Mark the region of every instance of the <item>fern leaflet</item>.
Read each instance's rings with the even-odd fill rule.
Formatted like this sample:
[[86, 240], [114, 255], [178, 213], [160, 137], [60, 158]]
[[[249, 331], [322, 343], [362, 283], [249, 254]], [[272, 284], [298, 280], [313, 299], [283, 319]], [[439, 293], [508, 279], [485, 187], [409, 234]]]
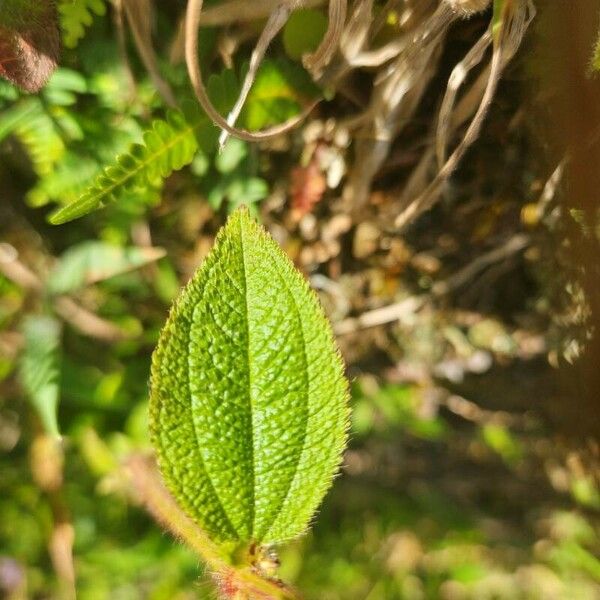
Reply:
[[94, 15], [103, 16], [106, 12], [105, 0], [61, 0], [59, 7], [59, 12], [64, 45], [69, 48], [75, 48], [81, 39], [84, 37], [86, 28], [92, 24]]
[[132, 145], [129, 151], [118, 156], [114, 164], [105, 168], [92, 185], [88, 187], [76, 201], [61, 208], [51, 215], [50, 222], [54, 224], [60, 224], [77, 218], [118, 199], [125, 192], [138, 188], [157, 187], [167, 176], [191, 162], [198, 148], [195, 133], [196, 128], [208, 121], [203, 115], [198, 122], [189, 124], [181, 113], [170, 110], [166, 120], [156, 120], [150, 129], [144, 133], [143, 139], [144, 143]]
[[27, 151], [35, 171], [39, 176], [43, 176], [51, 172], [56, 162], [61, 159], [65, 151], [65, 145], [57, 130], [56, 125], [39, 98], [32, 97], [16, 104], [0, 116], [0, 140], [11, 134], [17, 137]]

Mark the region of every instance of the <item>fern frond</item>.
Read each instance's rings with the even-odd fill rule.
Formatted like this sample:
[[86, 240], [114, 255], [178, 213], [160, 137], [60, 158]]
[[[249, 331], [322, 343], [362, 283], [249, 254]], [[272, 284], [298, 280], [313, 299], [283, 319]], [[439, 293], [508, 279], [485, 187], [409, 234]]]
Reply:
[[118, 199], [126, 192], [139, 188], [155, 187], [174, 171], [180, 169], [191, 162], [198, 148], [194, 130], [208, 121], [203, 115], [194, 123], [189, 124], [181, 113], [170, 110], [166, 120], [156, 120], [151, 128], [143, 134], [143, 144], [133, 144], [129, 151], [118, 156], [113, 164], [105, 168], [95, 181], [77, 200], [53, 213], [50, 218], [51, 223], [60, 224], [77, 218]]
[[62, 156], [65, 150], [65, 146], [62, 138], [59, 134], [55, 123], [38, 98], [29, 98], [16, 104], [0, 116], [0, 140], [11, 134], [17, 137], [27, 151], [35, 171], [39, 176], [43, 176], [51, 172], [55, 164]]
[[101, 168], [97, 161], [88, 157], [78, 155], [72, 152], [68, 152], [52, 171], [40, 178], [34, 186], [27, 193], [26, 200], [30, 206], [39, 207], [43, 206], [54, 200], [59, 201], [64, 204], [75, 201], [86, 188]]
[[42, 110], [34, 114], [26, 121], [20, 124], [15, 130], [15, 134], [27, 149], [29, 155], [33, 164], [34, 169], [38, 175], [42, 176], [52, 171], [53, 166], [62, 156], [65, 150], [64, 142], [58, 133], [55, 125], [52, 119]]
[[6, 137], [14, 132], [16, 128], [26, 122], [29, 116], [37, 112], [37, 101], [34, 97], [14, 104], [10, 108], [4, 111], [0, 115], [0, 142]]
[[[49, 219], [52, 224], [61, 224], [89, 213], [110, 203], [125, 199], [130, 192], [150, 194], [154, 196], [164, 179], [174, 171], [178, 170], [191, 163], [198, 149], [208, 153], [212, 152], [216, 146], [218, 135], [218, 130], [194, 102], [185, 113], [172, 110], [168, 112], [166, 120], [156, 120], [148, 131], [143, 134], [143, 144], [133, 144], [127, 152], [119, 155], [111, 165], [104, 168], [93, 184], [87, 188], [79, 198], [54, 212]], [[237, 79], [233, 72], [226, 70], [220, 74], [211, 76], [208, 82], [208, 92], [218, 110], [224, 113], [231, 109], [236, 100], [239, 87]]]
[[105, 0], [61, 0], [59, 7], [59, 12], [64, 45], [69, 48], [75, 48], [81, 39], [84, 37], [86, 28], [92, 24], [94, 16], [103, 16], [106, 12]]

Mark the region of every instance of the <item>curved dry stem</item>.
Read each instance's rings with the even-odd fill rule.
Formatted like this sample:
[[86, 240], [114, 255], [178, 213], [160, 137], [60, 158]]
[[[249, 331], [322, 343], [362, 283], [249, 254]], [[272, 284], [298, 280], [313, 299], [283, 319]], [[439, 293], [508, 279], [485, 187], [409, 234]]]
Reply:
[[214, 123], [230, 134], [246, 141], [261, 141], [273, 138], [292, 129], [310, 113], [318, 101], [311, 103], [302, 113], [283, 123], [258, 132], [251, 132], [247, 130], [231, 126], [216, 109], [209, 98], [203, 82], [198, 53], [198, 32], [203, 0], [188, 0], [185, 27], [185, 50], [186, 62], [191, 83], [198, 100], [204, 110]]
[[380, 66], [394, 58], [406, 48], [407, 40], [404, 38], [400, 37], [379, 48], [363, 52], [357, 55], [351, 65], [356, 68], [365, 67], [371, 68]]
[[506, 15], [501, 24], [499, 32], [496, 38], [492, 58], [489, 78], [480, 104], [462, 140], [423, 193], [418, 197], [396, 217], [395, 224], [396, 228], [402, 228], [429, 209], [438, 201], [444, 184], [456, 168], [468, 149], [478, 137], [483, 123], [493, 99], [504, 68], [516, 52], [535, 13], [533, 6], [529, 1], [522, 0], [514, 4], [511, 13]]
[[446, 159], [446, 152], [450, 127], [454, 108], [458, 91], [465, 80], [469, 72], [481, 62], [486, 50], [492, 42], [492, 34], [491, 28], [486, 31], [469, 51], [463, 60], [455, 66], [449, 78], [447, 88], [440, 108], [436, 134], [436, 155], [439, 167], [442, 167]]
[[347, 0], [330, 0], [329, 7], [329, 21], [328, 28], [321, 43], [315, 52], [305, 57], [303, 61], [305, 67], [314, 74], [318, 74], [329, 62], [338, 48], [343, 31], [347, 13]]
[[495, 52], [492, 61], [489, 79], [481, 102], [476, 113], [467, 130], [466, 134], [452, 154], [444, 164], [436, 176], [423, 193], [417, 198], [404, 210], [398, 216], [395, 221], [395, 227], [402, 228], [421, 214], [432, 207], [438, 199], [443, 186], [446, 181], [456, 168], [467, 150], [478, 137], [484, 120], [495, 93], [502, 69], [500, 52]]
[[152, 4], [146, 0], [123, 0], [126, 15], [134, 38], [135, 44], [141, 59], [153, 82], [157, 90], [168, 106], [175, 107], [177, 103], [173, 92], [166, 80], [162, 77], [159, 70], [157, 57], [152, 44], [151, 33], [151, 14]]
[[[283, 4], [277, 7], [271, 14], [252, 53], [249, 63], [249, 67], [238, 98], [234, 106], [228, 116], [227, 121], [230, 126], [234, 126], [241, 111], [256, 77], [258, 70], [266, 52], [272, 40], [283, 27], [287, 21], [292, 11], [291, 6]], [[222, 149], [227, 140], [229, 134], [224, 129], [219, 138], [219, 149]]]
[[[201, 28], [212, 27], [225, 27], [235, 23], [245, 23], [266, 18], [281, 4], [281, 0], [263, 0], [250, 2], [246, 0], [229, 0], [207, 7], [202, 14]], [[171, 63], [177, 63], [183, 60], [184, 48], [185, 14], [178, 23], [176, 36], [171, 45], [169, 55]], [[311, 8], [325, 4], [325, 0], [302, 0], [299, 5], [305, 8]]]
[[[201, 27], [218, 27], [230, 25], [232, 23], [240, 23], [267, 18], [282, 2], [282, 0], [229, 0], [209, 7], [204, 11], [202, 21]], [[325, 4], [325, 0], [292, 0], [286, 3], [294, 6], [294, 8], [301, 6], [305, 8], [315, 7]]]
[[[490, 66], [488, 63], [458, 102], [450, 119], [448, 137], [453, 134], [468, 121], [472, 118], [481, 102], [489, 77]], [[425, 190], [428, 184], [435, 160], [435, 140], [432, 141], [422, 155], [417, 165], [412, 171], [407, 181], [399, 193], [399, 205], [400, 212]]]
[[[379, 70], [374, 82], [374, 87], [368, 110], [369, 120], [358, 134], [355, 152], [355, 166], [345, 186], [344, 195], [352, 199], [354, 215], [360, 215], [367, 205], [373, 181], [389, 154], [393, 139], [410, 120], [416, 110], [429, 82], [435, 73], [435, 66], [438, 59], [446, 32], [456, 17], [450, 7], [441, 3], [433, 12], [429, 14], [411, 30], [402, 35], [399, 41], [403, 46], [397, 57], [383, 69]], [[354, 65], [355, 55], [349, 64]]]

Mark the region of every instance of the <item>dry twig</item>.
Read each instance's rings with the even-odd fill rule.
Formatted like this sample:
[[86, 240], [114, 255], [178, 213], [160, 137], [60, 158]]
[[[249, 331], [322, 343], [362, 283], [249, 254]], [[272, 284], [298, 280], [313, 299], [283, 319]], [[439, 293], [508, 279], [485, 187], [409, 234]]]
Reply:
[[[227, 122], [230, 126], [234, 126], [246, 100], [266, 51], [272, 40], [283, 27], [287, 21], [292, 11], [292, 7], [288, 4], [280, 4], [270, 15], [250, 58], [248, 71], [246, 75], [238, 98], [234, 106], [228, 115]], [[222, 149], [229, 135], [228, 131], [224, 130], [220, 133], [219, 142], [219, 149]]]
[[195, 93], [198, 100], [204, 110], [214, 123], [230, 134], [247, 141], [261, 141], [273, 138], [292, 129], [307, 116], [318, 102], [311, 103], [302, 113], [283, 123], [258, 132], [251, 132], [247, 130], [233, 127], [217, 111], [209, 97], [203, 82], [198, 53], [198, 31], [203, 3], [203, 0], [189, 0], [186, 13], [185, 44], [185, 53], [189, 76]]
[[171, 88], [161, 75], [159, 70], [157, 57], [152, 44], [151, 27], [152, 5], [149, 0], [122, 0], [136, 46], [143, 63], [151, 78], [157, 90], [167, 105], [172, 107], [176, 106], [176, 102], [174, 94]]
[[478, 257], [469, 264], [445, 280], [437, 282], [431, 289], [431, 293], [408, 297], [399, 302], [390, 305], [365, 312], [358, 316], [345, 319], [334, 324], [334, 331], [336, 335], [345, 335], [364, 329], [398, 321], [410, 324], [415, 314], [426, 304], [429, 299], [445, 295], [463, 286], [485, 269], [496, 263], [500, 262], [524, 250], [530, 244], [530, 238], [524, 234], [516, 234], [503, 244]]
[[495, 42], [488, 82], [481, 102], [463, 138], [455, 150], [423, 193], [413, 201], [397, 216], [395, 223], [397, 228], [403, 228], [436, 203], [440, 196], [444, 185], [457, 166], [468, 149], [478, 137], [482, 126], [496, 91], [499, 80], [506, 65], [513, 57], [520, 45], [526, 31], [535, 14], [535, 10], [530, 1], [520, 0], [512, 6], [512, 10], [505, 15]]
[[330, 0], [329, 5], [329, 24], [325, 35], [321, 43], [314, 53], [304, 58], [303, 62], [305, 66], [313, 75], [317, 79], [322, 70], [329, 62], [338, 48], [346, 18], [347, 10], [347, 0]]
[[516, 234], [500, 246], [493, 249], [479, 256], [466, 266], [445, 280], [436, 283], [432, 289], [432, 294], [436, 296], [447, 294], [463, 286], [488, 267], [524, 250], [530, 244], [530, 237], [524, 234]]
[[436, 154], [439, 167], [441, 168], [446, 160], [446, 150], [448, 142], [449, 132], [451, 127], [452, 115], [458, 92], [470, 71], [480, 63], [483, 58], [485, 52], [492, 42], [492, 33], [490, 27], [480, 38], [467, 54], [464, 59], [455, 66], [449, 78], [447, 88], [439, 112], [436, 136]]

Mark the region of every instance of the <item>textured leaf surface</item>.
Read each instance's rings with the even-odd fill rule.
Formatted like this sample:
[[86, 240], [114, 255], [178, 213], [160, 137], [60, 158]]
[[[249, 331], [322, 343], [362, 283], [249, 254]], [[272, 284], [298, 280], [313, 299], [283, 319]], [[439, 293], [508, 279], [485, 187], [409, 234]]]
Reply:
[[47, 432], [58, 436], [57, 411], [59, 396], [59, 379], [60, 325], [54, 318], [47, 316], [29, 316], [23, 325], [23, 331], [25, 343], [19, 366], [19, 377], [27, 396], [40, 415], [41, 420]]
[[232, 215], [218, 237], [214, 248], [173, 307], [153, 358], [150, 416], [151, 432], [165, 482], [185, 511], [217, 541], [276, 543], [300, 534], [306, 527], [337, 470], [346, 437], [347, 410], [347, 386], [329, 326], [313, 292], [275, 242], [242, 208]]

